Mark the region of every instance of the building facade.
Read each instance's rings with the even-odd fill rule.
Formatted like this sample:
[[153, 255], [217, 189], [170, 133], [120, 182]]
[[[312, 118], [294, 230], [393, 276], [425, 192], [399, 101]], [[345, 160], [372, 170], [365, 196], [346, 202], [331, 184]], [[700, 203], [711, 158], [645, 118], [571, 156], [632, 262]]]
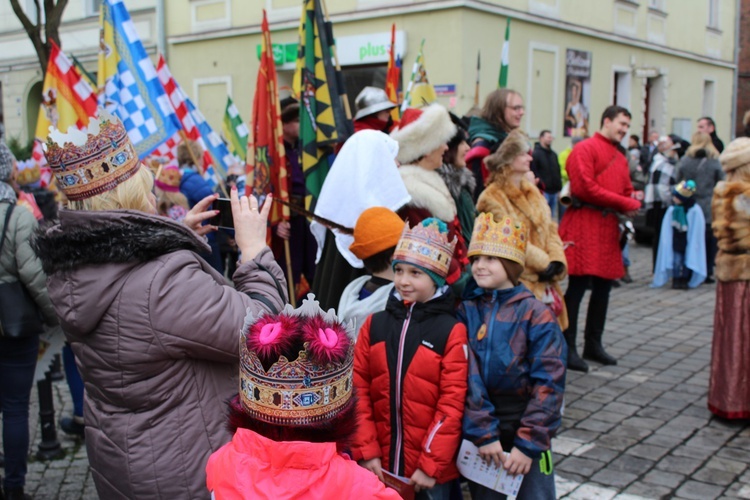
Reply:
[[[24, 144], [33, 138], [40, 106], [43, 77], [36, 53], [21, 24], [13, 11], [9, 1], [0, 2], [0, 121], [4, 126], [8, 138], [15, 137]], [[99, 43], [99, 7], [102, 0], [70, 0], [64, 12], [60, 30], [61, 49], [67, 54], [74, 56], [91, 75], [95, 76], [97, 71]], [[155, 0], [125, 0], [136, 28], [149, 54], [156, 54], [160, 33], [164, 33], [157, 12], [162, 2]], [[32, 22], [36, 22], [34, 0], [18, 0]]]
[[[497, 85], [506, 19], [511, 17], [509, 87], [521, 92], [527, 104], [523, 127], [532, 137], [549, 128], [558, 139], [557, 148], [565, 147], [566, 137], [596, 131], [603, 108], [616, 102], [633, 112], [632, 133], [643, 135], [650, 130], [690, 137], [698, 117], [708, 115], [716, 119], [718, 135], [727, 140], [734, 132], [735, 107], [740, 0], [327, 0], [327, 10], [334, 27], [338, 53], [351, 101], [365, 84], [383, 87], [392, 22], [397, 28], [396, 50], [403, 58], [403, 82], [405, 87], [422, 40], [428, 78], [436, 87], [440, 102], [461, 116], [474, 107], [478, 54], [482, 55], [479, 76], [479, 104]], [[262, 8], [266, 10], [279, 55], [277, 69], [283, 93], [291, 86], [302, 0], [124, 0], [149, 53], [164, 52], [173, 75], [215, 128], [219, 130], [228, 95], [232, 97], [245, 121], [249, 119], [257, 74]], [[40, 100], [41, 72], [32, 46], [7, 1], [0, 3], [0, 116], [8, 133], [26, 142], [33, 134]], [[88, 71], [95, 72], [98, 46], [98, 0], [70, 0], [61, 29], [62, 49], [80, 60]], [[34, 0], [21, 0], [31, 7]]]
[[[523, 94], [527, 110], [522, 127], [533, 137], [546, 128], [559, 138], [596, 131], [603, 108], [616, 102], [633, 112], [632, 133], [642, 135], [650, 130], [690, 137], [700, 116], [713, 116], [720, 137], [729, 138], [733, 131], [736, 61], [738, 0], [326, 0], [350, 99], [365, 85], [383, 86], [391, 24], [397, 23], [397, 50], [403, 57], [405, 86], [422, 40], [428, 77], [437, 88], [440, 102], [461, 115], [474, 106], [477, 56], [481, 52], [480, 103], [497, 85], [506, 19], [511, 18], [509, 86]], [[258, 62], [257, 51], [260, 41], [261, 7], [266, 9], [274, 41], [285, 54], [279, 57], [278, 73], [281, 87], [291, 85], [301, 0], [262, 0], [258, 3], [235, 0], [170, 0], [166, 18], [168, 58], [173, 73], [214, 126], [221, 120], [227, 93], [232, 96], [245, 120], [250, 115]]]

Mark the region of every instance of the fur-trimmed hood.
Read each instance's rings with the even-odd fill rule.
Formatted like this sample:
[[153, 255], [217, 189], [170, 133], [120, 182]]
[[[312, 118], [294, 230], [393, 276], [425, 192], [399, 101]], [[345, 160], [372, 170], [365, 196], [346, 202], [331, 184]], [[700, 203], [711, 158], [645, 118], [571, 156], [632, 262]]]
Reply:
[[468, 168], [462, 167], [456, 167], [444, 163], [437, 171], [444, 181], [454, 199], [458, 199], [461, 193], [461, 190], [465, 188], [471, 193], [473, 193], [476, 187], [476, 179], [473, 174]]
[[210, 247], [188, 228], [167, 218], [129, 210], [104, 211], [92, 212], [62, 210], [59, 216], [59, 223], [38, 233], [33, 245], [47, 275], [62, 271], [70, 271], [85, 265], [92, 265], [130, 262], [135, 263], [147, 261], [159, 256], [179, 250], [190, 250], [196, 252], [210, 252]]
[[124, 282], [135, 268], [158, 257], [178, 251], [207, 252], [211, 249], [193, 232], [185, 226], [166, 218], [128, 210], [90, 212], [62, 210], [60, 216], [59, 223], [45, 230], [40, 230], [33, 243], [34, 250], [39, 257], [50, 282], [59, 284], [62, 288], [51, 286], [50, 295], [66, 332], [77, 337], [87, 335], [94, 330], [117, 298]]
[[455, 202], [444, 180], [437, 171], [431, 171], [415, 165], [403, 165], [399, 168], [399, 172], [408, 192], [412, 199], [408, 205], [426, 209], [434, 216], [447, 223], [451, 222], [455, 219], [457, 211]]
[[438, 104], [433, 104], [422, 109], [409, 108], [405, 112], [398, 127], [391, 132], [390, 136], [400, 144], [397, 159], [401, 164], [413, 163], [421, 157], [435, 150], [442, 145], [448, 143], [456, 134], [457, 128], [453, 123], [446, 108]]

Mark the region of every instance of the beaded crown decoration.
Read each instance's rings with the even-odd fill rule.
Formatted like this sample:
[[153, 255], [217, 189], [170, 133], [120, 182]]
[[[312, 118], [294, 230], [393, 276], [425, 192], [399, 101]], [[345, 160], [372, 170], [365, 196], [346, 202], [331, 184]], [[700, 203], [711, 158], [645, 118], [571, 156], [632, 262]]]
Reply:
[[450, 265], [457, 242], [456, 238], [449, 242], [447, 233], [442, 233], [436, 220], [434, 223], [426, 225], [418, 224], [411, 228], [405, 223], [404, 229], [393, 256], [393, 261], [399, 260], [419, 266], [435, 273], [444, 278], [448, 275]]
[[256, 318], [250, 311], [246, 317], [240, 337], [240, 400], [244, 411], [251, 417], [263, 422], [283, 426], [297, 426], [314, 425], [332, 419], [345, 409], [353, 394], [353, 363], [354, 351], [352, 341], [354, 327], [352, 323], [345, 325], [339, 321], [333, 309], [323, 312], [312, 294], [308, 295], [297, 309], [288, 304], [279, 315], [261, 315]]
[[505, 217], [501, 222], [496, 223], [491, 213], [482, 213], [476, 219], [467, 255], [470, 257], [482, 255], [504, 258], [518, 263], [524, 266], [528, 236], [526, 227], [522, 222], [513, 220], [509, 217]]
[[46, 146], [45, 155], [52, 172], [66, 196], [71, 200], [82, 200], [109, 191], [135, 174], [140, 167], [140, 161], [123, 125], [115, 116], [100, 108], [98, 119], [91, 119], [87, 128], [80, 131], [71, 126], [65, 134], [51, 127]]

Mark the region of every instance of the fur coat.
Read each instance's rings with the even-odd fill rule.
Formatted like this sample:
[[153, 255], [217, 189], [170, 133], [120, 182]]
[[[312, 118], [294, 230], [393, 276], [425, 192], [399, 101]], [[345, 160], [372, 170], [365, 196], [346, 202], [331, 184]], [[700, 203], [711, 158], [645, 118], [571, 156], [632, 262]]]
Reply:
[[739, 181], [723, 181], [718, 183], [715, 189], [712, 203], [713, 217], [712, 228], [717, 239], [719, 250], [716, 259], [715, 276], [721, 281], [741, 281], [750, 280], [750, 183]]
[[[544, 271], [552, 261], [560, 262], [565, 266], [565, 270], [553, 278], [550, 283], [562, 299], [563, 295], [560, 283], [567, 275], [567, 263], [557, 224], [552, 220], [549, 206], [538, 188], [524, 179], [518, 187], [509, 182], [496, 181], [487, 186], [477, 202], [477, 210], [481, 213], [487, 212], [492, 213], [496, 221], [506, 216], [523, 222], [529, 230], [525, 268], [520, 280], [541, 300], [548, 284], [539, 280], [538, 273]], [[567, 312], [564, 305], [558, 319], [561, 329], [565, 330], [568, 325]]]
[[38, 236], [34, 247], [48, 276], [48, 291], [66, 337], [74, 352], [85, 386], [86, 448], [99, 498], [207, 498], [205, 467], [210, 454], [231, 439], [225, 428], [226, 399], [237, 393], [239, 365], [238, 333], [248, 308], [255, 312], [281, 309], [286, 301], [284, 276], [267, 247], [252, 260], [240, 264], [234, 275], [234, 289], [197, 254], [209, 248], [192, 230], [169, 219], [129, 210], [92, 212], [61, 211], [59, 223]]
[[407, 220], [412, 227], [423, 220], [431, 217], [439, 219], [447, 224], [449, 232], [449, 241], [455, 237], [457, 241], [447, 280], [449, 284], [455, 283], [459, 278], [468, 264], [467, 251], [467, 243], [463, 236], [455, 202], [445, 182], [436, 171], [431, 171], [415, 165], [404, 165], [399, 168], [399, 172], [408, 192], [411, 197], [411, 201], [397, 212], [402, 219]]

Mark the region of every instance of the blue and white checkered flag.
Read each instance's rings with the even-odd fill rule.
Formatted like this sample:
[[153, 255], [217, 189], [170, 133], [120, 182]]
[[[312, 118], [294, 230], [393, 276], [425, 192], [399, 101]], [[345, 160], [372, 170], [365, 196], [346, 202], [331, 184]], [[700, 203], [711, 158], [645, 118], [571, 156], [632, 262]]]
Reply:
[[103, 0], [101, 7], [102, 28], [98, 78], [99, 88], [104, 90], [99, 97], [99, 104], [117, 115], [121, 119], [140, 158], [144, 158], [161, 144], [171, 138], [181, 127], [172, 106], [159, 80], [153, 63], [146, 52], [122, 0]]
[[217, 172], [221, 178], [226, 178], [228, 168], [235, 163], [234, 157], [230, 152], [227, 146], [221, 138], [208, 123], [203, 115], [195, 106], [186, 94], [184, 100], [190, 116], [204, 141], [206, 148], [216, 161], [215, 165]]

